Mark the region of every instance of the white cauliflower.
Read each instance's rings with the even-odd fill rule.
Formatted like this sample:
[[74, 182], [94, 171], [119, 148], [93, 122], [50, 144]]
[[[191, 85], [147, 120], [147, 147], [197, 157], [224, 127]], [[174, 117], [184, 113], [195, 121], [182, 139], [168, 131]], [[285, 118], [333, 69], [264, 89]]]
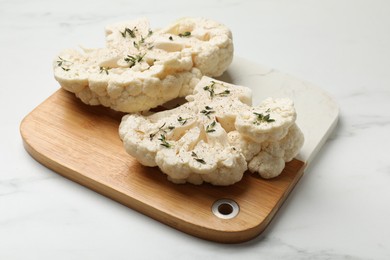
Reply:
[[229, 29], [225, 26], [213, 21], [201, 18], [185, 18], [179, 20], [166, 28], [152, 31], [150, 28], [148, 20], [144, 19], [111, 25], [106, 28], [106, 47], [98, 49], [84, 49], [80, 52], [75, 50], [65, 50], [58, 55], [53, 64], [55, 78], [60, 84], [62, 88], [72, 92], [86, 104], [106, 106], [118, 111], [127, 112], [136, 112], [148, 110], [175, 98], [190, 94], [203, 75], [214, 76], [220, 76], [231, 63], [233, 56], [233, 48], [232, 35]]
[[285, 162], [292, 160], [297, 154], [303, 143], [303, 136], [295, 122], [296, 116], [293, 104], [287, 99], [267, 99], [257, 107], [251, 107], [251, 92], [249, 88], [229, 84], [204, 76], [194, 89], [194, 94], [187, 97], [188, 102], [176, 108], [146, 116], [137, 114], [126, 115], [122, 120], [119, 131], [120, 136], [124, 143], [126, 151], [144, 165], [149, 166], [158, 166], [164, 173], [168, 175], [168, 179], [176, 183], [188, 182], [200, 185], [203, 181], [218, 185], [230, 185], [239, 181], [247, 169], [253, 172], [257, 172], [264, 178], [275, 177], [282, 172]]
[[258, 143], [265, 141], [278, 141], [286, 135], [290, 126], [296, 121], [296, 114], [293, 103], [290, 99], [278, 99], [266, 98], [259, 106], [248, 109], [239, 114], [236, 119], [235, 125], [237, 130], [241, 134]]
[[295, 123], [288, 128], [288, 132], [284, 137], [276, 141], [253, 142], [253, 140], [242, 135], [237, 131], [233, 131], [228, 134], [229, 142], [232, 145], [242, 153], [248, 162], [248, 169], [252, 172], [257, 172], [262, 177], [267, 179], [276, 177], [281, 173], [285, 166], [285, 163], [291, 161], [297, 154], [302, 146], [304, 141], [304, 137], [301, 131]]

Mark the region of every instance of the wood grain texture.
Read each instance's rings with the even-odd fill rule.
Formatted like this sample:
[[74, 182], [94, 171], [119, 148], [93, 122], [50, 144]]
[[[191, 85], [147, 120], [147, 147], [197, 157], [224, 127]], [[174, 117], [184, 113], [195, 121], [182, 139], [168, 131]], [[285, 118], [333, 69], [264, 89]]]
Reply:
[[[72, 94], [60, 89], [25, 117], [20, 126], [21, 133], [26, 150], [39, 162], [58, 173], [78, 183], [170, 226], [187, 233], [204, 239], [226, 243], [236, 243], [249, 240], [257, 236], [265, 229], [302, 175], [305, 163], [297, 160], [289, 162], [280, 176], [270, 180], [265, 180], [247, 172], [241, 181], [232, 186], [224, 187], [217, 187], [206, 183], [199, 186], [190, 184], [176, 185], [166, 180], [166, 176], [156, 168], [144, 167], [125, 152], [118, 134], [118, 128], [122, 114], [99, 106], [93, 107], [85, 105], [75, 98]], [[212, 214], [211, 207], [214, 202], [222, 198], [232, 199], [239, 204], [240, 212], [234, 219], [221, 219]]]

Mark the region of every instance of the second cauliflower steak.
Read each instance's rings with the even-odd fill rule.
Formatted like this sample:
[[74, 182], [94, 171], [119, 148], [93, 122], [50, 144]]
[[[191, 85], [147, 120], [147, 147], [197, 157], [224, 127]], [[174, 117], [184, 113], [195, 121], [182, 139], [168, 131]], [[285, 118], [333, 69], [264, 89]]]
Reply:
[[205, 76], [196, 86], [193, 95], [187, 96], [188, 102], [174, 109], [156, 113], [148, 116], [137, 114], [126, 115], [122, 120], [119, 131], [125, 147], [126, 151], [144, 165], [149, 166], [158, 166], [164, 173], [168, 175], [168, 179], [176, 183], [189, 183], [200, 184], [204, 181], [216, 185], [231, 185], [241, 180], [245, 171], [257, 172], [264, 178], [270, 178], [278, 176], [283, 170], [285, 163], [293, 159], [298, 153], [303, 144], [303, 134], [295, 123], [296, 115], [292, 101], [288, 99], [267, 99], [255, 108], [251, 106], [251, 92], [249, 88], [233, 85], [215, 80]]

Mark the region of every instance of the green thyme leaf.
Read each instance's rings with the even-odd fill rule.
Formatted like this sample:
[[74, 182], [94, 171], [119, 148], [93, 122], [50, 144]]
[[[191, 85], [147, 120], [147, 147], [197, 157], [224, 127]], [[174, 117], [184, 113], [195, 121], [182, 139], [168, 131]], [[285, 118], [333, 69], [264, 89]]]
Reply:
[[204, 87], [203, 88], [204, 90], [209, 92], [211, 98], [213, 98], [215, 94], [214, 89], [215, 85], [215, 81], [211, 81], [211, 84]]
[[226, 96], [230, 94], [230, 90], [226, 89], [223, 91], [219, 93], [215, 93], [215, 86], [216, 82], [215, 81], [211, 81], [211, 84], [204, 87], [203, 88], [204, 90], [209, 92], [211, 99], [215, 96], [225, 97]]
[[209, 133], [217, 131], [213, 128], [216, 126], [216, 121], [213, 121], [212, 123], [206, 126], [206, 133]]
[[215, 94], [217, 96], [226, 96], [230, 94], [230, 90], [226, 89], [225, 91]]
[[205, 159], [197, 158], [193, 158], [198, 162], [204, 164], [205, 164], [207, 163], [203, 160]]
[[206, 161], [205, 163], [204, 159], [198, 157], [198, 155], [194, 152], [192, 152], [191, 156], [198, 162], [202, 164], [206, 164]]
[[98, 73], [103, 73], [103, 72], [107, 74], [105, 75], [109, 75], [109, 71], [108, 70], [112, 69], [109, 67], [100, 67], [100, 72]]
[[205, 109], [199, 112], [201, 113], [208, 117], [209, 119], [210, 117], [209, 115], [216, 112], [213, 110], [212, 109], [212, 108], [213, 107], [205, 106]]
[[270, 123], [275, 121], [274, 119], [270, 118], [270, 114], [263, 115], [262, 113], [258, 113], [254, 112], [253, 114], [257, 115], [256, 116], [256, 120], [252, 123], [255, 124], [259, 125], [261, 123]]
[[140, 47], [140, 44], [134, 41], [133, 40], [133, 45], [138, 51]]
[[191, 36], [191, 32], [187, 31], [183, 33], [179, 33], [178, 36], [181, 37], [190, 37]]
[[129, 67], [132, 68], [137, 62], [140, 63], [146, 54], [146, 53], [142, 54], [138, 54], [134, 56], [130, 55], [127, 55], [124, 59], [125, 62], [129, 63]]
[[57, 62], [57, 66], [62, 68], [64, 71], [68, 71], [70, 70], [69, 66], [73, 64], [73, 63], [69, 61], [62, 58], [63, 57], [58, 56], [58, 60], [55, 62]]
[[166, 141], [166, 139], [165, 135], [161, 134], [159, 139], [157, 140], [161, 141], [160, 145], [165, 147], [167, 148], [171, 148], [172, 146], [171, 144]]
[[58, 55], [58, 60], [56, 61], [58, 66], [61, 67], [63, 63], [68, 62], [62, 58], [59, 56]]
[[182, 118], [180, 115], [177, 119], [177, 120], [181, 125], [185, 125], [187, 122], [187, 120], [191, 119], [191, 117], [187, 118]]
[[137, 30], [137, 29], [135, 26], [132, 31], [131, 29], [126, 27], [124, 31], [122, 33], [120, 30], [120, 32], [122, 36], [122, 37], [126, 38], [127, 34], [128, 35], [132, 38], [135, 38], [136, 37], [135, 33]]
[[[149, 134], [149, 138], [152, 142], [153, 139], [158, 133], [163, 132], [165, 134], [166, 134], [168, 130], [171, 131], [176, 128], [173, 126], [169, 126], [165, 127], [166, 123], [165, 121], [158, 129], [156, 132]], [[165, 135], [163, 136], [165, 137]]]
[[166, 124], [166, 122], [164, 122], [163, 125], [162, 124], [159, 128], [160, 131]]

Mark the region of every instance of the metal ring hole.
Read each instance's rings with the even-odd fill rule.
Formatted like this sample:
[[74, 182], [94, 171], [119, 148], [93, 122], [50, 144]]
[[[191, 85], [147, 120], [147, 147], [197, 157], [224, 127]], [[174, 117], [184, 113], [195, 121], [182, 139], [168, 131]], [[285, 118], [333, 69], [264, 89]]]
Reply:
[[233, 218], [238, 215], [239, 211], [239, 207], [237, 203], [234, 201], [230, 199], [220, 199], [215, 202], [212, 206], [212, 211], [214, 215], [222, 219], [229, 219]]

